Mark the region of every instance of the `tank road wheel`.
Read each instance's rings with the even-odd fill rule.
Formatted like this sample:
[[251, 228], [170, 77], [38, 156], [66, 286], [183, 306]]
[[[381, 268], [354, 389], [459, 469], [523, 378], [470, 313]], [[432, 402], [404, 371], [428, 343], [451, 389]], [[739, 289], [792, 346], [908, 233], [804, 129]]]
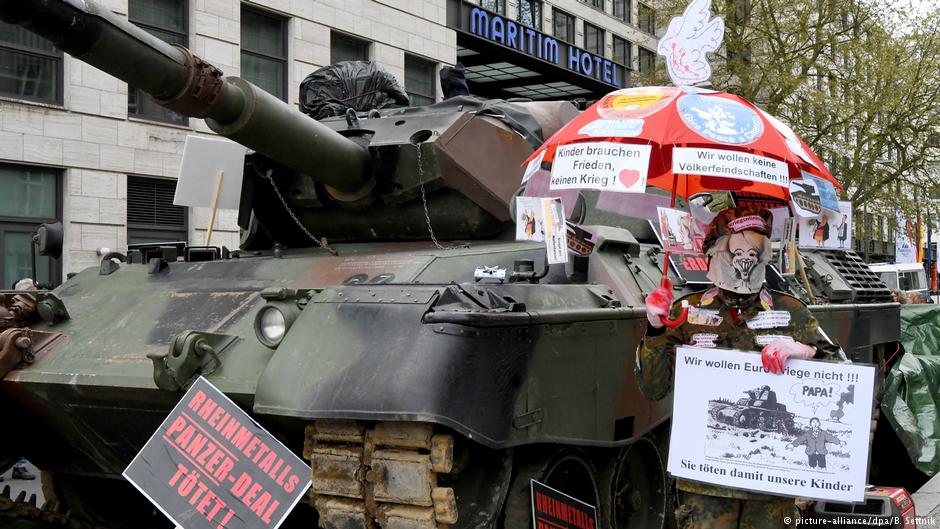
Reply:
[[587, 455], [581, 449], [566, 447], [532, 447], [516, 447], [515, 452], [516, 463], [503, 512], [502, 529], [524, 529], [532, 527], [532, 513], [530, 480], [534, 479], [546, 485], [600, 509], [600, 495], [596, 470]]
[[602, 504], [598, 507], [602, 522], [600, 527], [614, 529], [657, 529], [663, 527], [666, 513], [667, 482], [663, 459], [657, 446], [650, 440], [644, 438], [620, 449], [601, 471]]
[[748, 418], [746, 414], [740, 411], [735, 418], [735, 425], [741, 428], [748, 428]]

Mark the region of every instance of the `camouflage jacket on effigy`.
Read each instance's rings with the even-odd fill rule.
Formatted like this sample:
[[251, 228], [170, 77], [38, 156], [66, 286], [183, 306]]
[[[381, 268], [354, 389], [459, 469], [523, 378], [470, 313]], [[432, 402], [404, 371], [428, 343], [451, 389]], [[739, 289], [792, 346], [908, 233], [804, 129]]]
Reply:
[[[817, 348], [815, 359], [838, 360], [845, 361], [845, 356], [838, 345], [834, 344], [819, 327], [817, 321], [802, 301], [786, 293], [765, 289], [745, 301], [737, 300], [716, 288], [702, 292], [690, 294], [676, 301], [672, 307], [671, 318], [676, 318], [681, 310], [681, 300], [689, 303], [688, 320], [675, 329], [664, 328], [656, 329], [650, 327], [637, 352], [636, 377], [641, 392], [650, 400], [661, 400], [672, 391], [676, 346], [687, 345], [699, 347], [731, 349], [760, 353], [764, 346], [776, 339], [791, 339]], [[677, 487], [684, 491], [716, 496], [744, 499], [773, 499], [775, 496], [678, 479]]]

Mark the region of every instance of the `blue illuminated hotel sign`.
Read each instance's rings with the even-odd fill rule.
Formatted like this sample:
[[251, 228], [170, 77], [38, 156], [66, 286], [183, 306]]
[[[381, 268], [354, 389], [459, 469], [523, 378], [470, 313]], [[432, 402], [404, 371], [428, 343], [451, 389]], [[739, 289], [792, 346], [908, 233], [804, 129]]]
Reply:
[[460, 22], [460, 29], [481, 38], [596, 80], [616, 88], [623, 87], [627, 74], [624, 66], [561, 41], [534, 29], [471, 4], [464, 4], [462, 12], [467, 13]]

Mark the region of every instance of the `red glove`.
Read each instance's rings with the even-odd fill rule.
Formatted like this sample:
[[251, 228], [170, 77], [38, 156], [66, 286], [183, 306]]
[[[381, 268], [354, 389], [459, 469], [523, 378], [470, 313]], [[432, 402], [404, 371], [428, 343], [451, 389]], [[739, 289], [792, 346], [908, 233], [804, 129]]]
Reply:
[[764, 368], [769, 371], [776, 374], [783, 374], [785, 363], [789, 358], [806, 359], [812, 358], [815, 354], [815, 348], [798, 342], [778, 339], [765, 346], [762, 350], [762, 363]]
[[658, 329], [664, 326], [660, 317], [668, 317], [669, 312], [673, 302], [672, 285], [670, 281], [664, 280], [663, 284], [652, 291], [646, 298], [645, 303], [648, 320], [653, 327]]

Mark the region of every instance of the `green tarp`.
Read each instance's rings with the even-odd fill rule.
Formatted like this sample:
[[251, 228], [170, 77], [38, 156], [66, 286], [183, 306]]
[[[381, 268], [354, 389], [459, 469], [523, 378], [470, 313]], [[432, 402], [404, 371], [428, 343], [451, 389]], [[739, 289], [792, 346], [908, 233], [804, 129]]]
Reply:
[[937, 474], [940, 469], [940, 305], [901, 305], [901, 339], [904, 352], [899, 362], [895, 363], [886, 378], [881, 408], [903, 443], [916, 467], [930, 476]]

